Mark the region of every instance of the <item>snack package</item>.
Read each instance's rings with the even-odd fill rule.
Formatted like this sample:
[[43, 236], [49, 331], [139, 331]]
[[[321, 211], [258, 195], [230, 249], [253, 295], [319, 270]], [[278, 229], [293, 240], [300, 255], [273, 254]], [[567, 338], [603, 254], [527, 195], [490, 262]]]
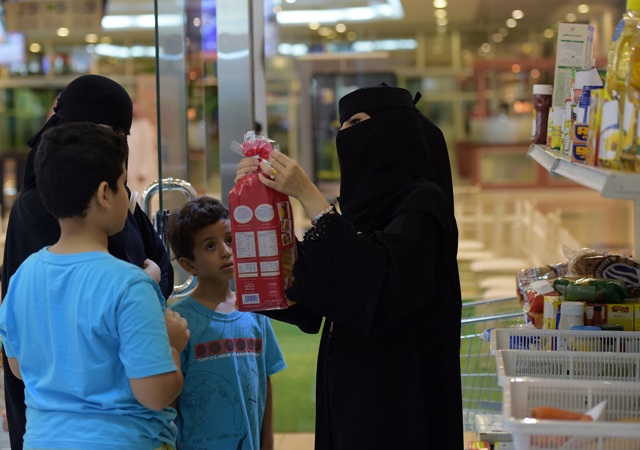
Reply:
[[564, 300], [569, 301], [582, 301], [592, 303], [623, 303], [627, 297], [627, 292], [625, 284], [620, 279], [607, 279], [586, 277], [577, 279], [566, 277], [554, 279], [553, 287], [557, 292], [563, 296]]
[[[236, 308], [241, 311], [255, 311], [286, 308], [288, 304], [284, 291], [291, 283], [291, 273], [295, 258], [295, 241], [292, 209], [288, 196], [266, 186], [259, 179], [259, 173], [251, 173], [239, 180], [229, 193], [229, 203], [231, 215], [231, 226], [234, 245], [234, 258], [236, 302]], [[266, 160], [273, 149], [272, 140], [249, 131], [245, 134], [243, 144], [232, 142], [232, 150], [241, 152], [244, 157], [254, 157]]]
[[640, 298], [640, 262], [623, 255], [611, 254], [587, 248], [575, 251], [565, 248], [564, 251], [567, 258], [567, 276], [581, 278], [585, 277], [601, 279], [616, 279], [622, 281], [626, 287], [627, 291], [627, 298]]
[[528, 319], [535, 327], [539, 329], [543, 328], [544, 318], [544, 302], [546, 297], [555, 296], [559, 296], [553, 287], [553, 280], [549, 279], [533, 281], [526, 289], [527, 296], [522, 308]]
[[543, 322], [543, 300], [545, 295], [554, 294], [553, 284], [553, 280], [566, 274], [566, 264], [560, 263], [558, 264], [534, 267], [520, 270], [516, 275], [517, 297], [525, 315], [527, 323], [533, 324], [536, 328], [542, 328]]

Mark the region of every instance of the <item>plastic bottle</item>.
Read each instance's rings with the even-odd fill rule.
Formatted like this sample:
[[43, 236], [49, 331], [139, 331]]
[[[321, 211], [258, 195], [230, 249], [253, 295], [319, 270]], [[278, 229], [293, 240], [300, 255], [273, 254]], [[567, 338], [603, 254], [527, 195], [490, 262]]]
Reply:
[[597, 305], [593, 307], [593, 314], [591, 320], [591, 325], [596, 326], [600, 325], [604, 323], [604, 320], [602, 312], [602, 306], [598, 305]]
[[569, 155], [571, 147], [572, 139], [572, 127], [575, 122], [574, 113], [574, 109], [576, 105], [572, 98], [566, 98], [565, 101], [564, 119], [563, 128], [563, 155]]
[[590, 112], [588, 122], [589, 129], [587, 139], [587, 154], [584, 162], [589, 165], [598, 166], [600, 157], [599, 152], [599, 148], [601, 125], [603, 98], [604, 89], [596, 89], [591, 92], [590, 101]]
[[625, 90], [626, 81], [629, 70], [629, 60], [631, 52], [631, 46], [638, 32], [637, 26], [640, 21], [640, 0], [627, 0], [626, 6], [626, 10], [621, 21], [616, 28], [609, 51], [606, 77], [605, 82], [605, 88], [611, 95], [613, 99], [624, 100], [626, 88]]
[[[612, 101], [618, 101], [618, 109], [617, 120], [619, 131], [624, 115], [624, 107], [626, 100], [626, 89], [632, 45], [638, 35], [638, 25], [640, 21], [640, 0], [627, 0], [625, 12], [621, 21], [616, 28], [609, 51], [606, 77], [605, 82], [606, 97]], [[605, 159], [600, 161], [603, 166], [616, 169], [621, 167], [622, 141], [622, 133], [618, 132], [616, 139], [617, 143], [615, 151], [616, 155], [613, 159]]]
[[640, 62], [640, 31], [637, 38], [633, 42], [629, 64], [629, 71], [627, 79], [626, 96], [621, 129], [621, 145], [620, 162], [622, 169], [632, 172], [640, 172]]
[[535, 84], [533, 87], [533, 97], [532, 101], [533, 105], [533, 112], [532, 131], [531, 144], [546, 145], [547, 143], [547, 134], [550, 109], [552, 101], [553, 86], [545, 84]]
[[549, 120], [552, 124], [551, 129], [551, 140], [547, 139], [549, 149], [557, 151], [562, 152], [564, 148], [563, 137], [562, 133], [564, 121], [564, 112], [565, 108], [560, 106], [551, 107]]
[[563, 301], [561, 304], [561, 310], [560, 321], [557, 329], [565, 330], [569, 330], [573, 326], [577, 326], [584, 325], [584, 303], [580, 302], [571, 302]]

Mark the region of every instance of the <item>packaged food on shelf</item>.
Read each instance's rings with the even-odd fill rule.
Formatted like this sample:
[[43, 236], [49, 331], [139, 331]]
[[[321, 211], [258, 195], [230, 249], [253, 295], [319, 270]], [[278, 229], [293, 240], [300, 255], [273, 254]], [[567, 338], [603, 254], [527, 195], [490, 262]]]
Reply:
[[634, 304], [627, 303], [625, 304], [609, 304], [605, 305], [605, 313], [604, 324], [612, 324], [621, 325], [625, 331], [634, 331], [635, 322], [634, 311]]
[[552, 106], [564, 106], [564, 101], [573, 86], [576, 71], [586, 69], [591, 69], [593, 66], [592, 51], [594, 32], [594, 27], [587, 24], [565, 23], [559, 23], [558, 27], [556, 49], [556, 58], [554, 76], [554, 89], [552, 102]]
[[[591, 113], [588, 120], [589, 131], [587, 137], [587, 151], [584, 163], [593, 166], [598, 166], [601, 130], [601, 124], [604, 89], [597, 89], [591, 92], [590, 107]], [[607, 148], [606, 146], [602, 148]]]
[[557, 295], [553, 296], [545, 296], [543, 300], [544, 301], [543, 312], [543, 323], [541, 328], [535, 324], [537, 328], [550, 329], [559, 329], [561, 310], [561, 306], [562, 299]]
[[561, 330], [568, 330], [575, 326], [580, 326], [584, 325], [585, 303], [577, 301], [568, 301], [564, 300], [559, 306], [560, 310], [560, 319], [557, 328]]
[[614, 279], [622, 281], [627, 288], [627, 298], [640, 298], [640, 262], [628, 256], [617, 254], [613, 254], [588, 248], [584, 248], [576, 251], [566, 249], [567, 263], [567, 271], [565, 275], [569, 277], [591, 277], [603, 279]]

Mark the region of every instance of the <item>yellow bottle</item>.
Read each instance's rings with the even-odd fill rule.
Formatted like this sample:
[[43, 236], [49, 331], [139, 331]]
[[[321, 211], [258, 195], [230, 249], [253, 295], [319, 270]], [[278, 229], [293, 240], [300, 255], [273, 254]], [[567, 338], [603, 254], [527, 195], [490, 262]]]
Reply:
[[640, 172], [640, 135], [639, 131], [640, 123], [640, 34], [634, 42], [630, 58], [630, 67], [627, 80], [626, 93], [626, 101], [621, 131], [622, 137], [621, 144], [622, 142], [621, 165], [624, 170], [632, 172]]
[[[624, 107], [626, 100], [626, 83], [629, 71], [629, 62], [631, 54], [631, 48], [639, 32], [638, 25], [640, 21], [640, 0], [627, 0], [625, 13], [621, 22], [617, 28], [610, 47], [605, 82], [606, 97], [616, 101], [618, 107], [617, 117], [613, 120], [618, 123], [618, 130], [621, 129], [622, 118], [624, 117]], [[622, 133], [618, 132], [616, 139], [615, 157], [611, 159], [600, 159], [600, 165], [615, 169], [621, 168], [622, 141]]]
[[637, 26], [640, 21], [640, 0], [627, 0], [626, 7], [626, 11], [623, 16], [623, 20], [619, 26], [623, 25], [621, 29], [617, 28], [615, 33], [609, 50], [607, 70], [605, 82], [605, 88], [611, 95], [612, 99], [624, 100], [626, 81], [629, 69], [629, 61], [632, 44], [638, 32]]

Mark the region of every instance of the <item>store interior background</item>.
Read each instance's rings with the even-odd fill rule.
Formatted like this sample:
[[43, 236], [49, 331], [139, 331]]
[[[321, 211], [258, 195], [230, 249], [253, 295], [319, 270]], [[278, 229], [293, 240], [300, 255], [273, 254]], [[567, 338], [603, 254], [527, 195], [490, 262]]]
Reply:
[[[625, 7], [625, 0], [576, 1], [572, 0], [367, 0], [247, 0], [259, 33], [254, 38], [255, 74], [264, 85], [255, 108], [244, 113], [243, 130], [253, 129], [255, 120], [262, 125], [262, 132], [279, 144], [281, 150], [298, 159], [332, 201], [336, 199], [339, 177], [334, 144], [337, 99], [356, 86], [386, 81], [423, 94], [419, 107], [444, 131], [451, 157], [461, 235], [460, 263], [464, 294], [468, 299], [515, 293], [515, 284], [482, 285], [482, 280], [514, 277], [515, 267], [557, 263], [564, 257], [563, 246], [629, 252], [634, 243], [633, 201], [602, 198], [599, 194], [549, 174], [527, 156], [531, 126], [532, 84], [553, 82], [557, 22], [589, 23], [595, 27], [593, 54], [597, 68], [605, 72], [608, 44]], [[59, 91], [78, 75], [90, 72], [109, 76], [123, 84], [134, 98], [137, 112], [160, 129], [161, 178], [173, 177], [188, 180], [200, 195], [205, 193], [224, 198], [229, 187], [220, 174], [240, 158], [229, 150], [230, 139], [221, 139], [219, 99], [217, 38], [216, 7], [229, 6], [229, 0], [106, 0], [103, 12], [101, 0], [65, 1], [3, 1], [5, 31], [20, 33], [17, 60], [8, 65], [5, 58], [17, 48], [0, 45], [0, 164], [2, 216], [5, 220], [18, 189], [27, 151], [26, 141], [42, 126]], [[362, 8], [396, 13], [401, 6], [402, 17], [315, 22], [331, 9]], [[146, 27], [105, 28], [110, 19], [158, 14], [158, 29], [151, 20]], [[43, 4], [68, 6], [57, 22], [29, 8]], [[163, 208], [171, 209], [185, 200], [177, 193], [167, 192], [162, 195]], [[313, 20], [297, 24], [278, 23], [280, 17], [296, 18], [295, 13], [307, 13]], [[489, 259], [497, 263], [486, 271], [470, 270], [474, 262]], [[75, 3], [83, 20], [72, 20], [68, 8]], [[293, 425], [286, 431], [310, 431], [308, 424]], [[299, 213], [297, 222], [301, 234], [308, 223]], [[67, 36], [59, 36], [61, 26], [69, 28]], [[157, 73], [165, 76], [160, 90]], [[241, 133], [232, 138], [241, 142]]]

